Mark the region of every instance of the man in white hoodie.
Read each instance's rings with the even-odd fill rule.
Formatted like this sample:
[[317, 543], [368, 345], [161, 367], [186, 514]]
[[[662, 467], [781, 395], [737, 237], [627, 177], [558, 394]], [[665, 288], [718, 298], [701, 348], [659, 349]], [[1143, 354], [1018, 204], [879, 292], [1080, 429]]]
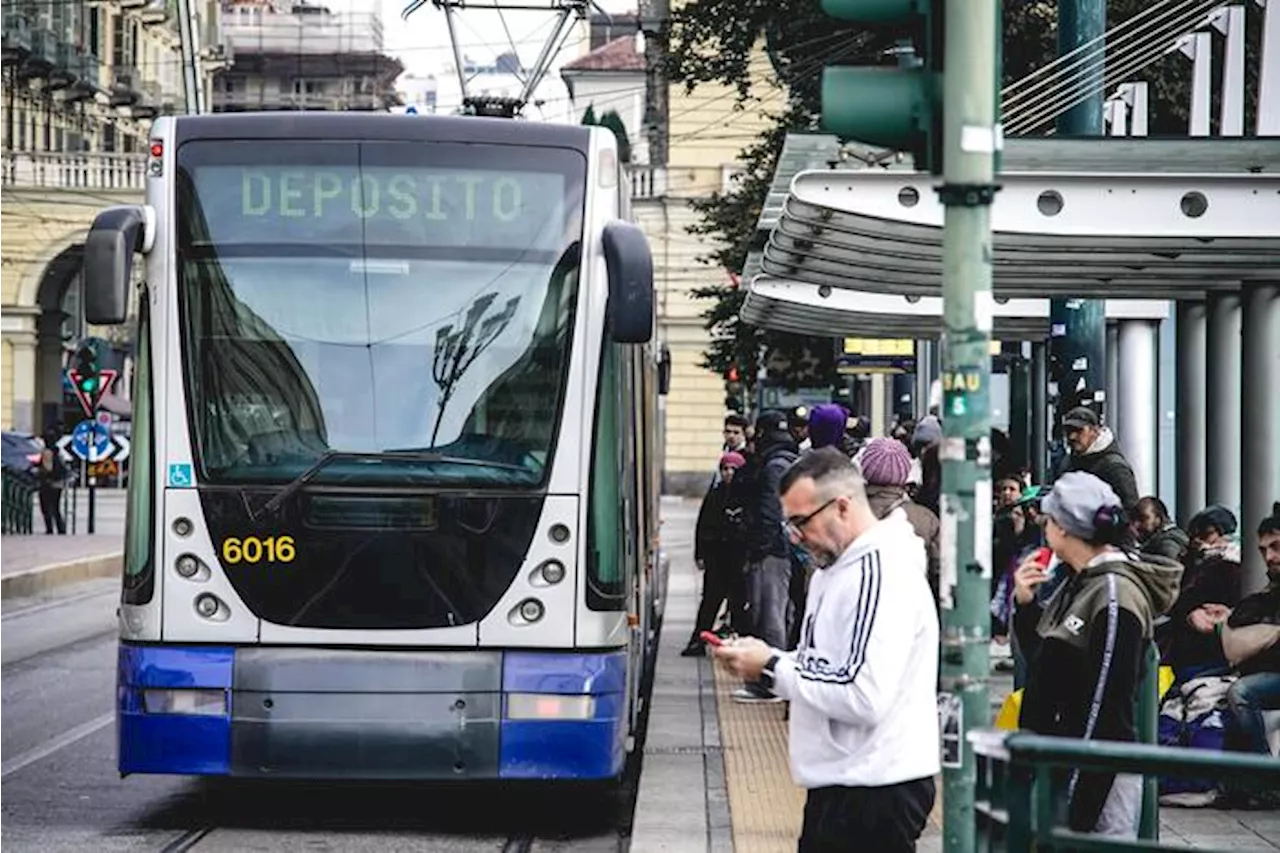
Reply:
[[779, 484], [789, 537], [808, 552], [818, 570], [811, 580], [800, 643], [794, 653], [777, 650], [754, 638], [741, 638], [716, 649], [715, 655], [746, 681], [761, 681], [791, 704], [789, 739], [793, 780], [808, 791], [799, 853], [823, 853], [859, 849], [890, 853], [913, 851], [936, 798], [933, 778], [940, 770], [936, 687], [939, 633], [936, 612], [925, 571], [925, 548], [900, 508], [879, 521], [868, 505], [863, 479], [855, 463], [833, 448], [822, 448], [799, 459]]

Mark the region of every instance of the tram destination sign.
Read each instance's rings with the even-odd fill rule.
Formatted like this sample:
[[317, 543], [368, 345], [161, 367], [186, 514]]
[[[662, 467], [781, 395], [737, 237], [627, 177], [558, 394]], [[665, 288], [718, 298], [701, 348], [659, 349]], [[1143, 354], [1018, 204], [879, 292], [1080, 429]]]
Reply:
[[411, 167], [270, 165], [266, 166], [208, 165], [194, 168], [196, 194], [208, 241], [214, 245], [311, 243], [450, 247], [558, 249], [564, 246], [565, 224], [578, 200], [566, 196], [566, 176], [557, 172]]

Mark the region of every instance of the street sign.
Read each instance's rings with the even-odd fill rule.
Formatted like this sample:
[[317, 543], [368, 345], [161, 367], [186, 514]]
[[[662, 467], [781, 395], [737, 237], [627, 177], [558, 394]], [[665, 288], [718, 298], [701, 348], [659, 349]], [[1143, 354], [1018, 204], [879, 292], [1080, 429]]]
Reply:
[[92, 417], [105, 392], [113, 383], [117, 375], [117, 371], [113, 369], [101, 369], [98, 374], [100, 378], [91, 394], [87, 394], [81, 387], [81, 377], [79, 371], [73, 368], [69, 368], [64, 372], [70, 383], [72, 390], [82, 409], [88, 417]]
[[89, 477], [111, 477], [118, 476], [119, 472], [119, 465], [115, 459], [107, 459], [107, 460], [90, 464], [88, 470]]
[[76, 456], [89, 462], [95, 462], [102, 461], [110, 457], [114, 447], [109, 429], [94, 421], [84, 420], [77, 424], [72, 432], [71, 451]]

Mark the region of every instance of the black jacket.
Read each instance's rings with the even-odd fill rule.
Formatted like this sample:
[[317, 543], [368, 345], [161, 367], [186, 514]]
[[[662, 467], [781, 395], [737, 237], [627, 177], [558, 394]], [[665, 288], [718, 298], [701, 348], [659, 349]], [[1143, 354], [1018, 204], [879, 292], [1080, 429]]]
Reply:
[[1094, 475], [1112, 487], [1126, 511], [1132, 513], [1140, 497], [1137, 490], [1136, 480], [1132, 468], [1123, 454], [1117, 442], [1107, 429], [1095, 444], [1106, 442], [1104, 447], [1078, 455], [1073, 454], [1065, 458], [1064, 472], [1080, 471]]
[[784, 522], [779, 491], [780, 481], [787, 470], [798, 458], [798, 448], [788, 432], [781, 430], [766, 434], [757, 439], [757, 451], [747, 466], [749, 484], [745, 484], [744, 507], [747, 559], [758, 562], [768, 556], [789, 558], [792, 552], [783, 527]]
[[742, 508], [736, 494], [737, 483], [727, 483], [722, 480], [708, 491], [701, 505], [695, 528], [695, 560], [705, 560], [726, 563], [735, 563], [740, 567], [745, 561], [745, 544], [743, 540]]
[[1229, 554], [1216, 550], [1189, 554], [1181, 585], [1181, 591], [1171, 610], [1164, 643], [1164, 658], [1178, 675], [1203, 667], [1225, 667], [1227, 663], [1218, 637], [1214, 634], [1200, 634], [1187, 623], [1188, 616], [1195, 610], [1206, 603], [1217, 603], [1233, 609], [1240, 601], [1242, 593], [1242, 574], [1238, 551], [1233, 549]]
[[[1176, 597], [1182, 566], [1156, 557], [1148, 562], [1116, 553], [1077, 573], [1063, 565], [1058, 570], [1072, 573], [1042, 608], [1034, 603], [1016, 608], [1013, 625], [1021, 648], [1026, 657], [1028, 677], [1020, 715], [1020, 727], [1041, 734], [1075, 738], [1133, 742], [1136, 738], [1135, 704], [1154, 618], [1166, 611]], [[1095, 828], [1115, 775], [1108, 772], [1080, 772], [1069, 802], [1068, 818], [1071, 829], [1087, 833]]]

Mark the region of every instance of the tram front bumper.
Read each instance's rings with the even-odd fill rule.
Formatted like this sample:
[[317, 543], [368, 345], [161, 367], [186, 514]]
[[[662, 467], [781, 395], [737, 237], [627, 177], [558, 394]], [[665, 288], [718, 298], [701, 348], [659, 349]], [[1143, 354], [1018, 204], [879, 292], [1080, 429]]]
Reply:
[[596, 653], [485, 651], [404, 651], [288, 648], [142, 645], [121, 643], [119, 656], [118, 729], [120, 772], [294, 778], [407, 779], [605, 779], [621, 774], [628, 717], [626, 652]]

